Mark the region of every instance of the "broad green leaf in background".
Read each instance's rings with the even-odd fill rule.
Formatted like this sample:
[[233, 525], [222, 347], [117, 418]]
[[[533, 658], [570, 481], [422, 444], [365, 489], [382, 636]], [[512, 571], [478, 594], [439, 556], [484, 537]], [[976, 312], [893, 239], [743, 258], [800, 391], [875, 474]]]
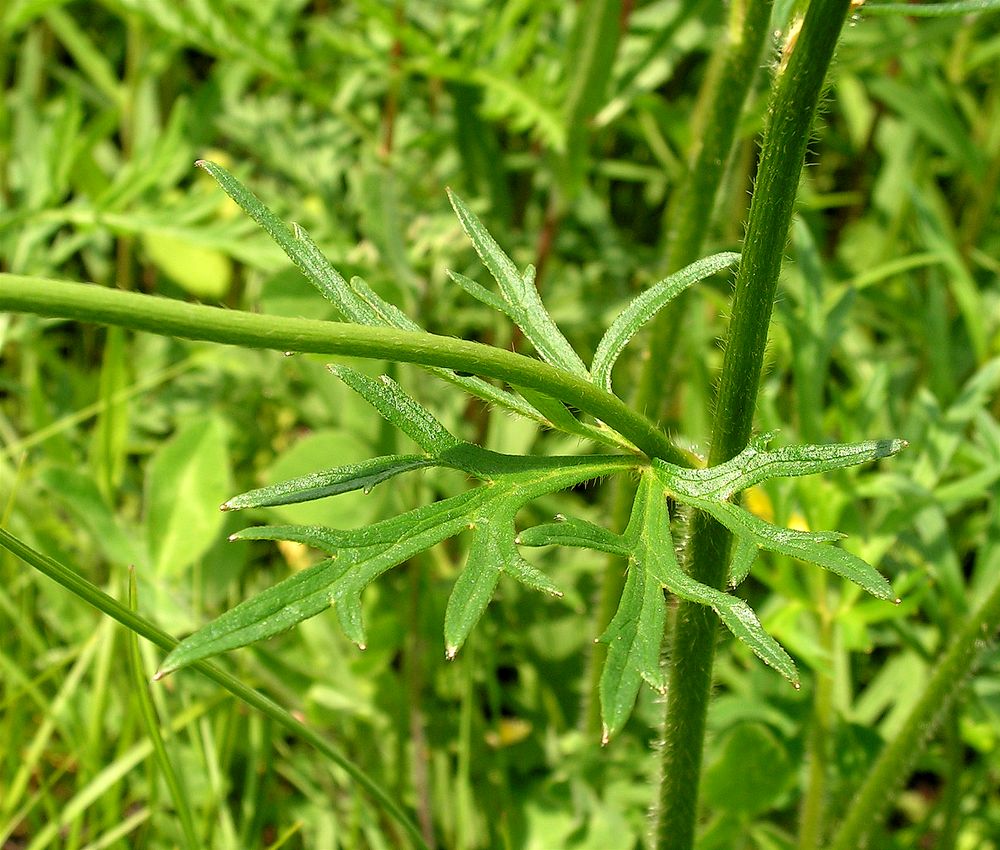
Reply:
[[232, 264], [229, 258], [221, 252], [165, 233], [150, 231], [143, 235], [142, 242], [149, 259], [169, 278], [190, 294], [205, 300], [218, 300], [223, 298], [229, 290], [232, 278]]
[[146, 483], [146, 519], [151, 555], [156, 573], [162, 575], [176, 575], [192, 564], [211, 547], [222, 526], [222, 518], [217, 509], [231, 487], [225, 422], [213, 413], [191, 419], [157, 451], [150, 462]]
[[763, 812], [776, 803], [794, 775], [787, 751], [773, 732], [761, 723], [739, 723], [727, 733], [719, 756], [705, 771], [705, 797], [716, 809], [747, 817]]

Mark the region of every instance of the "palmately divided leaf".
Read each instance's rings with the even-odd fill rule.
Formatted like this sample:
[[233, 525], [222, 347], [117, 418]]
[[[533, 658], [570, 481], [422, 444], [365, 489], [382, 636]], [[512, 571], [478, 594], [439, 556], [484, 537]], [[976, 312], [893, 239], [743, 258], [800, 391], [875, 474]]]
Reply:
[[591, 369], [592, 381], [609, 392], [612, 392], [612, 369], [620, 355], [634, 335], [665, 306], [688, 287], [738, 262], [741, 254], [730, 252], [716, 254], [697, 261], [648, 288], [627, 305], [607, 330], [597, 347]]
[[[659, 689], [663, 681], [659, 662], [665, 612], [664, 589], [683, 599], [712, 607], [729, 630], [761, 659], [797, 685], [798, 679], [794, 663], [780, 645], [765, 631], [751, 608], [743, 600], [693, 580], [678, 565], [670, 532], [667, 492], [658, 476], [648, 469], [641, 476], [628, 526], [621, 536], [576, 518], [525, 529], [518, 538], [521, 544], [534, 546], [554, 544], [583, 547], [627, 556], [628, 574], [618, 609], [601, 640], [609, 646], [600, 684], [600, 690], [605, 742], [619, 731], [630, 715], [642, 680]], [[756, 554], [755, 544], [738, 552], [733, 562], [743, 564], [748, 556]]]
[[[457, 195], [449, 190], [448, 196], [463, 228], [481, 259], [496, 281], [505, 304], [503, 310], [521, 329], [544, 361], [579, 377], [588, 378], [586, 366], [558, 328], [542, 303], [534, 283], [534, 268], [529, 265], [522, 275], [507, 254], [503, 251], [478, 218]], [[473, 291], [474, 297], [480, 297]]]
[[794, 662], [775, 640], [764, 630], [752, 608], [739, 598], [694, 580], [680, 568], [671, 552], [671, 557], [658, 559], [653, 563], [657, 569], [656, 578], [672, 593], [680, 598], [711, 607], [734, 636], [754, 652], [759, 658], [797, 686], [799, 680]]
[[728, 502], [690, 499], [689, 503], [711, 514], [737, 536], [749, 538], [758, 547], [822, 567], [853, 582], [874, 596], [887, 601], [898, 601], [888, 581], [876, 570], [859, 557], [843, 549], [825, 545], [843, 536], [832, 532], [806, 532], [777, 527]]
[[737, 540], [730, 577], [733, 583], [741, 582], [754, 558], [752, 549], [762, 548], [820, 566], [850, 580], [881, 600], [897, 601], [889, 583], [873, 567], [846, 550], [826, 545], [844, 537], [837, 532], [804, 532], [781, 528], [768, 523], [728, 500], [736, 493], [776, 476], [800, 476], [842, 468], [890, 456], [907, 447], [904, 440], [875, 440], [849, 444], [791, 446], [768, 452], [765, 447], [771, 435], [761, 435], [731, 461], [705, 469], [686, 469], [658, 460], [651, 462], [656, 475], [675, 499], [712, 515], [735, 535]]
[[[421, 330], [418, 324], [380, 297], [360, 278], [354, 278], [349, 285], [336, 270], [304, 229], [294, 224], [290, 228], [227, 170], [212, 162], [201, 160], [196, 163], [212, 176], [232, 199], [259, 225], [264, 229], [323, 296], [333, 303], [344, 318], [353, 323], [371, 326], [388, 325], [407, 330]], [[545, 417], [517, 396], [474, 376], [460, 376], [445, 368], [425, 367], [427, 371], [459, 387], [476, 397], [543, 424], [548, 424]]]
[[230, 499], [222, 505], [222, 510], [226, 511], [291, 504], [314, 500], [357, 490], [368, 491], [378, 484], [405, 472], [437, 465], [437, 460], [426, 456], [410, 455], [393, 455], [375, 458], [359, 463], [313, 473], [247, 492]]
[[196, 164], [210, 174], [230, 197], [259, 225], [268, 233], [285, 253], [316, 287], [326, 297], [350, 320], [362, 323], [370, 324], [356, 316], [348, 285], [300, 227], [294, 234], [286, 224], [262, 203], [260, 199], [224, 168], [210, 161], [199, 160]]
[[[514, 517], [525, 504], [540, 496], [615, 472], [633, 470], [639, 461], [623, 456], [557, 457], [514, 457], [491, 452], [451, 438], [453, 442], [434, 463], [452, 465], [484, 480], [484, 485], [357, 530], [341, 530], [310, 526], [273, 526], [248, 529], [232, 536], [234, 540], [287, 540], [311, 545], [330, 555], [330, 559], [299, 573], [233, 608], [182, 642], [163, 664], [162, 675], [198, 660], [273, 636], [333, 605], [344, 633], [362, 647], [366, 641], [361, 613], [361, 594], [368, 585], [388, 570], [436, 544], [467, 530], [474, 535], [467, 564], [460, 576], [446, 618], [446, 638], [450, 651], [456, 651], [488, 604], [499, 577], [504, 572], [535, 590], [560, 595], [552, 580], [521, 558], [515, 546]], [[421, 434], [428, 434], [428, 426], [423, 422]]]
[[492, 597], [501, 574], [506, 573], [532, 589], [558, 596], [563, 595], [547, 576], [524, 560], [517, 551], [515, 544], [514, 516], [523, 502], [518, 497], [492, 505], [487, 504], [469, 523], [473, 538], [465, 567], [455, 583], [446, 608], [444, 630], [447, 656], [451, 658], [455, 656], [482, 615]]
[[356, 531], [343, 531], [290, 526], [249, 529], [237, 535], [235, 539], [268, 539], [291, 540], [317, 546], [330, 553], [333, 557], [298, 573], [234, 607], [181, 642], [162, 663], [158, 677], [200, 660], [274, 636], [321, 612], [333, 604], [347, 636], [361, 646], [365, 642], [360, 617], [360, 592], [380, 574], [420, 552], [462, 531], [467, 525], [466, 511], [482, 498], [482, 490], [474, 490]]

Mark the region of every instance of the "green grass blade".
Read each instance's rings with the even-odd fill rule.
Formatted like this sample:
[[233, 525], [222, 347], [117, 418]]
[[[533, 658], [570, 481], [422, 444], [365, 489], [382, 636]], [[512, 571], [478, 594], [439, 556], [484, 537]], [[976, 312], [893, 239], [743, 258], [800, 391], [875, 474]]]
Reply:
[[[343, 770], [372, 796], [406, 833], [414, 847], [430, 850], [418, 828], [394, 799], [361, 768], [341, 753], [318, 734], [272, 700], [210, 663], [200, 662], [194, 665], [196, 669], [249, 706], [269, 717], [290, 733], [307, 742], [331, 762]], [[0, 546], [7, 550], [85, 602], [167, 652], [179, 644], [174, 638], [140, 615], [130, 610], [85, 579], [77, 572], [36, 551], [0, 527]]]
[[[199, 850], [200, 846], [186, 789], [168, 754], [160, 732], [160, 724], [148, 688], [148, 678], [144, 671], [136, 633], [128, 629], [126, 637], [128, 649], [129, 667], [133, 682], [132, 690], [139, 704], [140, 714], [158, 766], [166, 783], [170, 796], [179, 817], [187, 850]], [[130, 568], [128, 591], [129, 607], [133, 612], [137, 610], [137, 600], [135, 570]]]

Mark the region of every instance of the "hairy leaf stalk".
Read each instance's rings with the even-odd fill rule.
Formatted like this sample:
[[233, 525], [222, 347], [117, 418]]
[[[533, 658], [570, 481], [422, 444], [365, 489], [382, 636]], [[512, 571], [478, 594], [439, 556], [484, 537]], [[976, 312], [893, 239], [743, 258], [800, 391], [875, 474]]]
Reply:
[[245, 347], [391, 360], [449, 368], [506, 381], [572, 404], [610, 426], [650, 457], [658, 457], [688, 468], [694, 464], [688, 454], [674, 446], [658, 428], [616, 398], [588, 381], [534, 359], [481, 344], [427, 333], [314, 320], [267, 316], [191, 304], [170, 299], [101, 287], [0, 273], [0, 310], [26, 312]]
[[[710, 466], [730, 459], [748, 445], [773, 301], [812, 119], [820, 96], [826, 72], [849, 7], [849, 0], [812, 0], [800, 30], [793, 26], [777, 71], [739, 271], [714, 419]], [[714, 614], [703, 606], [680, 602], [672, 639], [658, 816], [653, 844], [659, 850], [690, 850], [694, 845], [699, 780], [718, 622]], [[726, 580], [730, 535], [723, 527], [702, 513], [694, 514], [687, 561], [693, 579], [720, 589]]]

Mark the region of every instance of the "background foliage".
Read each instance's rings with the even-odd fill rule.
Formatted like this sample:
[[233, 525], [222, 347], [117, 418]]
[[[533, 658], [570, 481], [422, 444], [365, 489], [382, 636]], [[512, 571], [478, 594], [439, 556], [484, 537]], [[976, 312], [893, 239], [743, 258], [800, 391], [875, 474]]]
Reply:
[[[669, 206], [699, 135], [699, 90], [727, 21], [721, 4], [673, 0], [625, 5], [620, 40], [588, 41], [588, 5], [546, 2], [168, 2], [15, 0], [3, 6], [0, 120], [0, 254], [5, 272], [82, 280], [280, 315], [325, 317], [328, 307], [278, 250], [192, 163], [201, 156], [225, 163], [283, 216], [301, 223], [345, 275], [358, 274], [429, 330], [514, 347], [523, 341], [447, 277], [445, 268], [486, 280], [444, 193], [448, 185], [472, 205], [520, 267], [534, 262], [544, 300], [579, 352], [590, 352], [627, 298], [664, 275]], [[821, 787], [828, 811], [839, 812], [918, 694], [927, 669], [1000, 570], [1000, 322], [1000, 100], [998, 15], [918, 19], [859, 15], [845, 32], [802, 185], [758, 412], [759, 430], [778, 430], [783, 444], [903, 436], [912, 447], [886, 468], [771, 482], [749, 493], [747, 507], [778, 524], [850, 532], [849, 547], [888, 575], [904, 603], [892, 608], [780, 556], [764, 555], [741, 590], [800, 666], [800, 692], [737, 646], [719, 656], [704, 782], [703, 848], [806, 846], [798, 812]], [[177, 636], [311, 561], [303, 546], [224, 542], [246, 519], [217, 511], [232, 494], [327, 466], [395, 452], [398, 436], [310, 356], [285, 357], [33, 318], [0, 316], [0, 499], [5, 527], [125, 599], [128, 565], [136, 566], [138, 609]], [[359, 654], [327, 614], [227, 661], [238, 675], [295, 709], [416, 811], [424, 832], [445, 848], [634, 848], [644, 840], [660, 708], [647, 689], [626, 729], [603, 751], [582, 717], [604, 556], [558, 549], [531, 554], [569, 593], [554, 601], [506, 584], [456, 661], [445, 663], [441, 620], [464, 551], [452, 540], [388, 575], [364, 596], [369, 649]], [[167, 746], [186, 783], [193, 824], [176, 817], [150, 742], [124, 632], [3, 553], [0, 575], [0, 847], [181, 847], [187, 828], [207, 847], [393, 847], [397, 839], [381, 812], [314, 752], [192, 675], [152, 689], [156, 709], [172, 730]], [[1000, 847], [1000, 658], [992, 646], [920, 760], [876, 846]], [[721, 277], [680, 298], [681, 332], [659, 375], [670, 395], [663, 422], [694, 449], [704, 450], [730, 285]], [[419, 373], [393, 367], [392, 374], [455, 434], [497, 451], [574, 455], [586, 446], [473, 402]], [[261, 509], [259, 520], [360, 526], [464, 489], [462, 476], [444, 472], [322, 502]], [[770, 41], [758, 69], [703, 252], [739, 249], [774, 48]], [[525, 524], [562, 512], [608, 524], [608, 487], [588, 487], [529, 506]], [[617, 368], [615, 386], [628, 387], [639, 367], [637, 357]], [[786, 25], [793, 3], [777, 3], [772, 28]], [[161, 659], [141, 645], [147, 675]], [[590, 75], [602, 50], [611, 73]]]

